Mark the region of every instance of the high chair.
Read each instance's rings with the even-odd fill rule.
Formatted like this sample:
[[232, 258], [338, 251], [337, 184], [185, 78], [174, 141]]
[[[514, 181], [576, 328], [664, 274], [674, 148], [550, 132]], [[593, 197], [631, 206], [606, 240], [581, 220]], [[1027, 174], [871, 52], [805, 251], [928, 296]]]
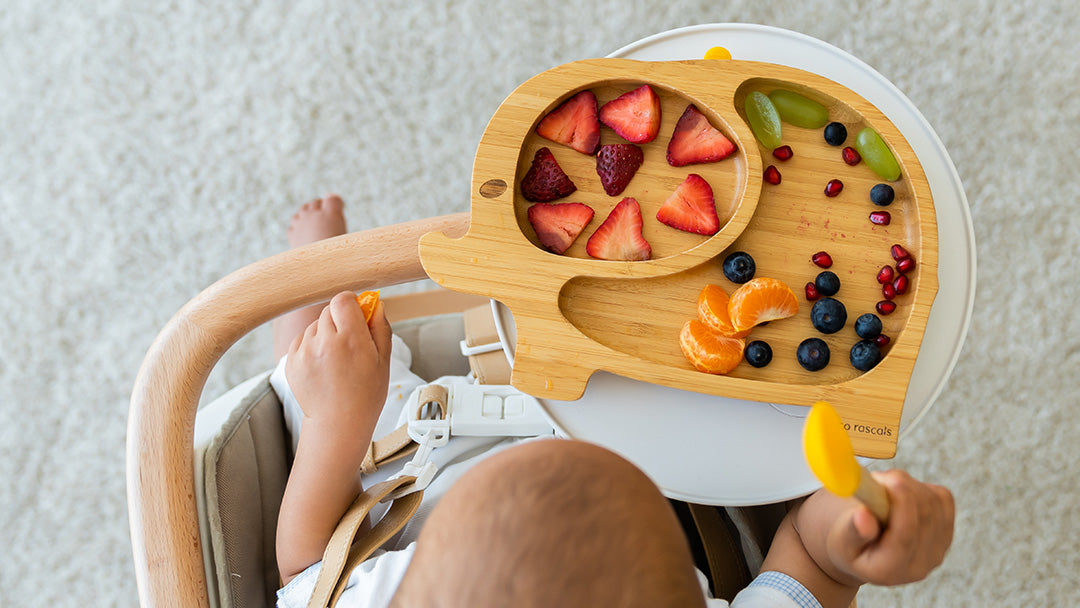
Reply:
[[[262, 260], [226, 276], [195, 297], [170, 320], [149, 349], [134, 386], [129, 416], [127, 444], [128, 506], [136, 574], [141, 605], [191, 607], [273, 605], [278, 578], [274, 552], [276, 517], [287, 476], [290, 457], [280, 406], [265, 373], [243, 383], [197, 412], [200, 396], [211, 369], [231, 345], [253, 329], [289, 311], [326, 300], [344, 290], [361, 291], [426, 279], [417, 251], [418, 238], [433, 230], [460, 237], [468, 226], [469, 214], [462, 213], [367, 230], [325, 240]], [[386, 311], [395, 331], [415, 352], [413, 370], [423, 378], [468, 373], [468, 363], [457, 350], [462, 334], [459, 312], [488, 300], [441, 290], [386, 298]]]

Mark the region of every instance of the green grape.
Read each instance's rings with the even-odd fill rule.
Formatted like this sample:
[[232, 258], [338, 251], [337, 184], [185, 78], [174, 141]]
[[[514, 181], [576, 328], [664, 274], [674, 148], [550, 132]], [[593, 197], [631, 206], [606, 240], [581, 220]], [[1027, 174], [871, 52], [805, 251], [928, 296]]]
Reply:
[[878, 176], [888, 181], [896, 181], [901, 176], [901, 169], [892, 153], [879, 134], [872, 129], [868, 127], [861, 130], [856, 137], [855, 148], [867, 164]]
[[760, 143], [769, 150], [773, 149], [781, 145], [781, 124], [779, 114], [767, 95], [758, 91], [753, 91], [747, 97], [745, 103], [745, 112], [752, 131]]
[[803, 96], [787, 90], [778, 89], [770, 93], [769, 97], [782, 120], [798, 127], [813, 129], [821, 128], [828, 122], [829, 118], [828, 110], [822, 105]]

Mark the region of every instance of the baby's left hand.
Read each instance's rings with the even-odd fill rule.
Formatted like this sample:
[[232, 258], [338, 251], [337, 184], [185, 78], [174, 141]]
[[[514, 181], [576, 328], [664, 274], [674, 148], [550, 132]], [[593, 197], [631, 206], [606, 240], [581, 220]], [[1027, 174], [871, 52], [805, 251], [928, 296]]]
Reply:
[[334, 297], [316, 320], [291, 345], [285, 367], [286, 377], [304, 413], [304, 427], [332, 433], [351, 433], [359, 445], [367, 445], [356, 433], [372, 434], [387, 394], [391, 345], [391, 330], [381, 303], [376, 307], [369, 326], [353, 292], [343, 292]]

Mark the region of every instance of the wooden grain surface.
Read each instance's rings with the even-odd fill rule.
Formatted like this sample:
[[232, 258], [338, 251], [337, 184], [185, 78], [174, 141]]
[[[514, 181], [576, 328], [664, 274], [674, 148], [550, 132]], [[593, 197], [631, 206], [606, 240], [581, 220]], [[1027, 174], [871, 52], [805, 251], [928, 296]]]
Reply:
[[[748, 400], [808, 405], [821, 398], [832, 402], [848, 425], [857, 454], [876, 457], [892, 457], [907, 387], [937, 289], [937, 226], [929, 187], [916, 155], [894, 125], [873, 105], [832, 80], [792, 68], [755, 62], [725, 61], [640, 62], [617, 58], [574, 62], [549, 70], [524, 83], [502, 103], [482, 137], [474, 162], [471, 223], [464, 239], [431, 234], [421, 239], [421, 259], [428, 274], [443, 287], [498, 299], [513, 312], [518, 337], [512, 383], [534, 396], [566, 400], [579, 398], [592, 372], [603, 370], [653, 383]], [[679, 328], [696, 314], [697, 293], [711, 282], [731, 293], [737, 286], [724, 279], [719, 261], [736, 249], [750, 252], [757, 264], [757, 275], [781, 279], [796, 292], [801, 304], [797, 316], [756, 328], [747, 339], [769, 341], [775, 355], [770, 366], [757, 370], [744, 362], [725, 377], [698, 372], [685, 360], [678, 343]], [[593, 158], [537, 136], [533, 127], [545, 114], [579, 90], [591, 89], [602, 104], [646, 82], [661, 96], [663, 119], [658, 139], [642, 146], [646, 160], [624, 193], [611, 198], [602, 191]], [[795, 150], [794, 158], [781, 163], [755, 141], [742, 113], [744, 98], [754, 89], [767, 93], [778, 87], [798, 92], [827, 106], [832, 119], [847, 125], [850, 146], [861, 127], [872, 126], [891, 148], [902, 168], [889, 227], [870, 224], [869, 189], [881, 180], [863, 163], [851, 168], [841, 160], [841, 148], [825, 144], [821, 130], [783, 125], [783, 141]], [[525, 214], [531, 204], [520, 195], [520, 182], [538, 148], [547, 146], [579, 189], [561, 202], [583, 202], [595, 208], [596, 217], [562, 257], [542, 250]], [[894, 242], [903, 245], [919, 262], [908, 293], [897, 298], [898, 311], [882, 319], [892, 341], [876, 369], [862, 374], [848, 364], [848, 350], [856, 342], [853, 321], [882, 298], [875, 272], [893, 261], [888, 250]], [[645, 235], [655, 256], [645, 263], [592, 260], [584, 251], [586, 240], [623, 196], [634, 196], [642, 206]], [[677, 119], [692, 102], [739, 147], [733, 156], [716, 163], [675, 168], [665, 163], [666, 147]], [[656, 210], [688, 173], [699, 173], [712, 185], [723, 228], [716, 236], [704, 237], [675, 230], [656, 221]], [[848, 325], [835, 335], [822, 335], [812, 327], [802, 287], [820, 271], [809, 258], [820, 249], [830, 252], [843, 286], [837, 296], [848, 310]], [[807, 372], [795, 359], [796, 345], [807, 337], [822, 337], [830, 347], [833, 362], [821, 372]], [[764, 184], [761, 171], [772, 163], [783, 173], [781, 185]], [[834, 178], [844, 181], [843, 193], [834, 198], [824, 196], [825, 183]], [[605, 126], [601, 143], [622, 141]]]

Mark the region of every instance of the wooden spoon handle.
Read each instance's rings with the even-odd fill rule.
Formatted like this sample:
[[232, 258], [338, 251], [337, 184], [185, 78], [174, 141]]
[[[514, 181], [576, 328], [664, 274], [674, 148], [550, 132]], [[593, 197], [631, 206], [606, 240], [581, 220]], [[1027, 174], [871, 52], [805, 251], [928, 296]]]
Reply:
[[855, 497], [867, 506], [882, 525], [888, 522], [890, 511], [890, 503], [886, 489], [874, 479], [868, 470], [860, 465], [860, 481], [854, 493]]

